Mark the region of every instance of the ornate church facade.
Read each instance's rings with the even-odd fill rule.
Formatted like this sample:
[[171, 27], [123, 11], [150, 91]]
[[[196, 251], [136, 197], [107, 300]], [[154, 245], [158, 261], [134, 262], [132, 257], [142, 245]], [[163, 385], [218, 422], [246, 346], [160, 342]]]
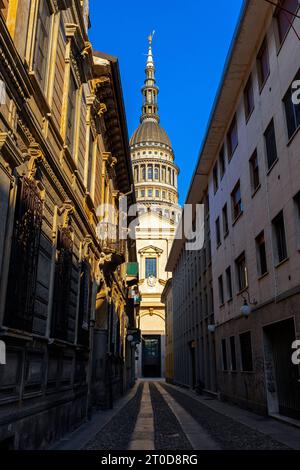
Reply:
[[137, 367], [137, 376], [142, 377], [160, 377], [165, 375], [165, 306], [162, 301], [162, 292], [170, 276], [165, 270], [166, 263], [175, 234], [181, 211], [178, 205], [178, 179], [179, 169], [176, 164], [171, 142], [166, 132], [160, 125], [160, 119], [158, 113], [158, 89], [155, 78], [155, 70], [152, 51], [152, 35], [149, 35], [149, 47], [145, 72], [146, 77], [142, 92], [143, 98], [142, 113], [140, 124], [131, 137], [130, 146], [139, 215], [139, 225], [136, 229], [136, 242], [139, 265], [141, 303], [140, 307], [139, 324], [142, 335], [142, 341], [139, 347]]

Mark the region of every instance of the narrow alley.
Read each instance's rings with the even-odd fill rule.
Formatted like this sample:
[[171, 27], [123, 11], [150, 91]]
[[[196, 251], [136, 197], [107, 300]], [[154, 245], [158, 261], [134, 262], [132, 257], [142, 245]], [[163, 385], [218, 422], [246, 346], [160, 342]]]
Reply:
[[213, 450], [300, 450], [300, 429], [267, 417], [261, 416], [228, 404], [223, 403], [212, 397], [196, 395], [194, 392], [167, 384], [161, 380], [140, 380], [128, 396], [117, 402], [114, 410], [101, 411], [95, 414], [90, 422], [83, 425], [56, 445], [54, 450], [86, 450], [109, 451], [128, 450], [132, 451], [145, 450], [172, 451]]

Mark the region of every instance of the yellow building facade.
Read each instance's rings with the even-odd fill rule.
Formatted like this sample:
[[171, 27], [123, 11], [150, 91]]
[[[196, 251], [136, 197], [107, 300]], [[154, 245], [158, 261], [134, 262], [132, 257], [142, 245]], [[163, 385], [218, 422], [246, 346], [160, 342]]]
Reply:
[[165, 373], [165, 306], [161, 298], [164, 287], [170, 277], [165, 269], [168, 256], [172, 245], [181, 211], [178, 205], [178, 178], [179, 170], [176, 164], [171, 142], [166, 132], [160, 125], [160, 119], [158, 113], [158, 89], [155, 78], [155, 70], [152, 49], [152, 36], [150, 36], [148, 53], [145, 74], [145, 83], [142, 89], [143, 103], [140, 124], [133, 134], [130, 141], [131, 157], [133, 168], [139, 219], [139, 224], [136, 230], [136, 243], [140, 274], [139, 288], [142, 297], [140, 307], [139, 324], [142, 334], [142, 341], [139, 347], [137, 367], [137, 376], [142, 377], [163, 377]]

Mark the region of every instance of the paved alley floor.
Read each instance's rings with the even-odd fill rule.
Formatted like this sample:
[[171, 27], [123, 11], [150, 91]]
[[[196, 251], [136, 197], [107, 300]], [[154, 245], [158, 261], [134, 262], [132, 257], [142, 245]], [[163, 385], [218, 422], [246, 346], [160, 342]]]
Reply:
[[211, 450], [277, 450], [300, 449], [300, 429], [288, 425], [267, 417], [263, 417], [208, 397], [200, 397], [193, 392], [169, 385], [162, 381], [149, 381], [140, 382], [112, 415], [99, 424], [99, 419], [95, 418], [92, 424], [80, 429], [72, 436], [56, 448], [65, 449], [110, 450]]

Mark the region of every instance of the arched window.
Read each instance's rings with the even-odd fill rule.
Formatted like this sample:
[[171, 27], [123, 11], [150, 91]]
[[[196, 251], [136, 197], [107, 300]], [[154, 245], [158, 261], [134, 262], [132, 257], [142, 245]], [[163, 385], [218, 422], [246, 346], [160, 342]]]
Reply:
[[162, 181], [165, 182], [166, 182], [166, 167], [164, 166], [162, 166]]
[[146, 177], [146, 169], [145, 165], [142, 165], [141, 167], [142, 177], [142, 181], [145, 181]]
[[154, 178], [155, 180], [159, 180], [159, 167], [157, 164], [155, 167], [154, 174]]
[[168, 168], [168, 181], [167, 181], [170, 185], [171, 183], [171, 170], [172, 169]]
[[134, 168], [134, 178], [137, 183], [139, 180], [139, 168], [140, 167], [136, 166]]
[[148, 168], [148, 180], [153, 180], [153, 165], [149, 165]]

